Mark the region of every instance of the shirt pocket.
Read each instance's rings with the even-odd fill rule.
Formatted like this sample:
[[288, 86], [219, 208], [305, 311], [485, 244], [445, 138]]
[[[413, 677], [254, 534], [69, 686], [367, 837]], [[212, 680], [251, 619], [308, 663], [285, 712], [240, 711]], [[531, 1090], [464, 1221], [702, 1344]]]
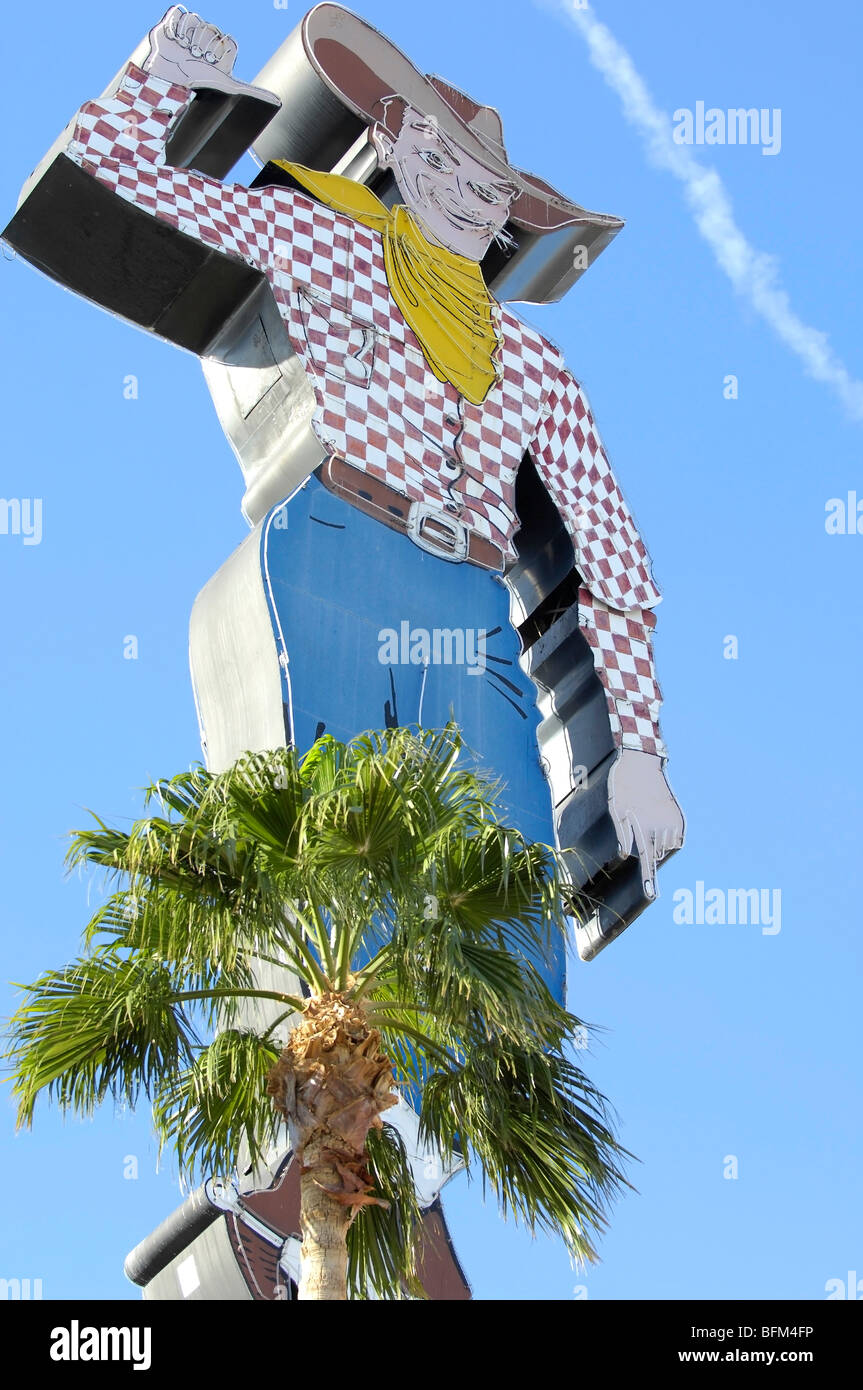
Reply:
[[377, 334], [372, 326], [357, 319], [329, 299], [304, 288], [297, 291], [298, 309], [310, 365], [320, 375], [360, 387], [369, 388], [373, 376], [377, 351]]

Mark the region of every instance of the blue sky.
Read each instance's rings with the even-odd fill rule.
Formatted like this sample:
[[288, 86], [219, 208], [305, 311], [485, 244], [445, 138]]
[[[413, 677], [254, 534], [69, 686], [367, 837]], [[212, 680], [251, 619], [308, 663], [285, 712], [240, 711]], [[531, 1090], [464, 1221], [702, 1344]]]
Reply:
[[[572, 967], [570, 1008], [604, 1030], [585, 1063], [620, 1115], [622, 1141], [641, 1159], [630, 1175], [638, 1190], [616, 1204], [597, 1267], [576, 1273], [559, 1245], [504, 1225], [477, 1185], [451, 1184], [446, 1203], [457, 1247], [479, 1298], [677, 1298], [824, 1298], [826, 1282], [863, 1266], [860, 1211], [860, 739], [862, 534], [827, 534], [826, 503], [863, 489], [863, 421], [853, 415], [853, 382], [863, 376], [858, 310], [862, 273], [858, 89], [863, 16], [852, 0], [692, 3], [597, 3], [593, 12], [628, 53], [658, 110], [752, 107], [781, 110], [781, 150], [711, 145], [691, 153], [719, 178], [748, 244], [773, 256], [793, 315], [828, 338], [852, 386], [814, 380], [746, 293], [736, 292], [695, 223], [681, 182], [655, 164], [563, 6], [440, 0], [433, 8], [360, 0], [354, 6], [414, 58], [502, 111], [510, 156], [589, 207], [625, 217], [626, 229], [562, 304], [525, 315], [559, 344], [588, 391], [606, 446], [651, 551], [663, 598], [656, 643], [671, 782], [688, 816], [688, 846], [660, 873], [660, 901], [597, 961]], [[0, 534], [4, 794], [0, 806], [3, 1013], [13, 1006], [8, 980], [26, 980], [72, 955], [88, 912], [86, 883], [63, 878], [64, 837], [92, 808], [111, 820], [135, 816], [142, 783], [185, 766], [200, 755], [186, 652], [191, 601], [243, 536], [240, 473], [220, 432], [197, 361], [64, 293], [21, 261], [2, 260], [2, 496], [44, 499], [41, 544]], [[0, 1277], [42, 1278], [45, 1297], [137, 1298], [122, 1276], [122, 1257], [179, 1199], [169, 1161], [158, 1173], [146, 1113], [65, 1121], [42, 1105], [33, 1132], [16, 1136], [7, 1097], [1, 1109], [7, 1220], [0, 1241]], [[11, 216], [20, 185], [76, 108], [99, 91], [159, 15], [159, 6], [128, 0], [121, 8], [44, 0], [35, 37], [30, 12], [15, 6], [3, 22], [6, 53], [0, 98], [2, 221]], [[216, 0], [204, 13], [239, 40], [238, 75], [249, 80], [303, 14], [302, 6]], [[781, 929], [674, 922], [675, 891], [781, 890]], [[127, 634], [139, 637], [139, 660], [122, 659]], [[139, 399], [124, 400], [123, 380], [138, 376]], [[738, 378], [738, 399], [724, 398], [726, 376]]]

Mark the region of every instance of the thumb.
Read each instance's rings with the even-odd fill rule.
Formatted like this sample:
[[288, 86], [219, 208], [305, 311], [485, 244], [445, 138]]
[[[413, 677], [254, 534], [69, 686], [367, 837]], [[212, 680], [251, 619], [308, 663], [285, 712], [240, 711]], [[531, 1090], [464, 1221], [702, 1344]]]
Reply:
[[633, 830], [627, 813], [620, 814], [612, 800], [609, 809], [617, 836], [619, 855], [621, 859], [628, 857], [631, 852], [633, 844]]

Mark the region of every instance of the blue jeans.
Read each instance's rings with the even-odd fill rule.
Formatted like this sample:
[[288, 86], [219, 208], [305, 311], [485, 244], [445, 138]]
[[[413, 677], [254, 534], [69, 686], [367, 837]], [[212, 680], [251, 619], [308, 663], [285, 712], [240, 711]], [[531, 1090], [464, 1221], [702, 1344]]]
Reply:
[[[369, 729], [416, 724], [432, 730], [454, 718], [479, 767], [504, 783], [501, 800], [506, 818], [529, 839], [554, 844], [549, 791], [538, 756], [535, 688], [518, 666], [519, 640], [509, 621], [509, 595], [500, 577], [468, 563], [454, 564], [422, 550], [404, 534], [393, 531], [335, 495], [312, 477], [304, 487], [268, 514], [260, 536], [262, 573], [280, 661], [288, 734], [302, 751], [324, 731], [344, 742]], [[561, 942], [542, 974], [560, 1002], [564, 1001], [565, 953]]]

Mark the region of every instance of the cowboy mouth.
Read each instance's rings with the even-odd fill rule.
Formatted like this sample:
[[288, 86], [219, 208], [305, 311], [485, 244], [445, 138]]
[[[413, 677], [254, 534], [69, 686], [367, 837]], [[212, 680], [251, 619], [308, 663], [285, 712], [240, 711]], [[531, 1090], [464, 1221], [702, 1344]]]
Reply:
[[461, 227], [469, 227], [477, 231], [492, 232], [497, 224], [487, 219], [481, 219], [444, 201], [432, 184], [428, 184], [421, 190], [429, 202], [434, 204], [452, 224]]

